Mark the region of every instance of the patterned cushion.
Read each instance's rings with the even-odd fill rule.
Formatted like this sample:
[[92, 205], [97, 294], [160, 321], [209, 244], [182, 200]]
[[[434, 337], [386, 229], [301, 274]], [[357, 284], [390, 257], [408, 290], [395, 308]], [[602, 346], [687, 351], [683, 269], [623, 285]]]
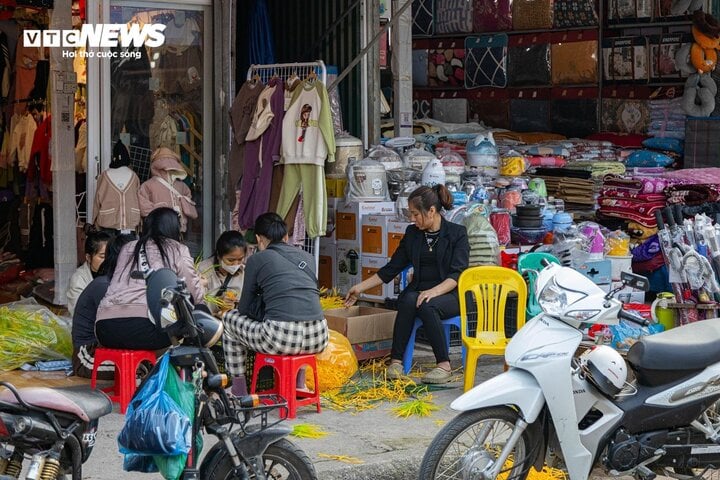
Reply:
[[515, 35], [510, 38], [510, 45], [508, 49], [507, 71], [508, 81], [508, 86], [518, 87], [523, 86], [534, 86], [549, 85], [551, 81], [551, 71], [549, 35]]
[[618, 23], [629, 22], [631, 23], [648, 21], [652, 18], [653, 12], [653, 0], [610, 0], [608, 3], [608, 19], [610, 23]]
[[647, 39], [644, 37], [637, 36], [635, 37], [623, 37], [604, 39], [602, 52], [603, 56], [603, 75], [606, 80], [630, 80], [647, 81], [649, 77], [649, 73]]
[[472, 9], [473, 3], [468, 0], [435, 0], [435, 30], [438, 34], [461, 33], [468, 33], [472, 31], [473, 14]]
[[603, 98], [603, 104], [601, 122], [601, 130], [609, 132], [631, 133], [635, 133], [639, 134], [647, 132], [650, 122], [650, 111], [646, 101], [633, 99], [607, 98]]
[[508, 38], [506, 34], [495, 34], [497, 35], [470, 36], [465, 38], [465, 50], [467, 56], [465, 66], [465, 87], [469, 89], [484, 86], [506, 87], [507, 83], [507, 52]]
[[486, 32], [512, 30], [512, 13], [510, 0], [474, 0], [473, 17], [473, 32]]
[[582, 32], [570, 32], [553, 37], [553, 43], [551, 47], [551, 56], [552, 62], [551, 69], [552, 85], [563, 85], [594, 84], [598, 81], [597, 70], [598, 65], [597, 54], [598, 43], [596, 39], [586, 39]]
[[413, 0], [412, 9], [413, 14], [412, 35], [433, 35], [434, 31], [434, 0]]
[[553, 13], [552, 0], [514, 0], [512, 3], [512, 10], [513, 30], [519, 30], [551, 29], [553, 25]]
[[595, 2], [592, 0], [554, 0], [554, 26], [557, 28], [567, 28], [587, 26], [593, 26], [597, 25], [597, 16], [595, 8]]
[[492, 89], [483, 89], [473, 92], [473, 98], [468, 98], [468, 117], [470, 121], [476, 121], [481, 122], [489, 127], [508, 129], [510, 128], [510, 118], [509, 113], [510, 107], [510, 103], [505, 90], [490, 88]]
[[649, 49], [650, 67], [650, 81], [661, 81], [667, 79], [678, 79], [685, 76], [677, 67], [675, 61], [676, 53], [684, 43], [692, 42], [692, 38], [686, 33], [672, 33], [674, 34], [653, 35], [649, 36], [650, 50]]
[[429, 51], [428, 78], [428, 83], [431, 86], [446, 87], [459, 87], [463, 85], [465, 74], [465, 51], [461, 41], [443, 41], [433, 43]]

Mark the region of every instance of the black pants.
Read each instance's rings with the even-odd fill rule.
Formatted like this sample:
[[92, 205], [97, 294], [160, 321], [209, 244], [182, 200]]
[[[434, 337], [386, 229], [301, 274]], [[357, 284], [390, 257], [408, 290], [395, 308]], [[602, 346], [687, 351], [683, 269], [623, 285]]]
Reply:
[[425, 334], [432, 347], [437, 363], [449, 361], [449, 354], [442, 321], [449, 318], [459, 315], [459, 301], [456, 291], [436, 297], [424, 303], [417, 309], [416, 304], [420, 291], [406, 291], [399, 296], [397, 305], [398, 311], [394, 326], [391, 356], [392, 360], [402, 360], [404, 354], [407, 347], [414, 323], [416, 318], [421, 318]]
[[149, 318], [137, 317], [128, 317], [130, 318], [107, 319], [96, 321], [95, 328], [96, 335], [101, 346], [109, 348], [137, 350], [157, 350], [169, 347], [171, 345], [170, 336], [155, 326]]

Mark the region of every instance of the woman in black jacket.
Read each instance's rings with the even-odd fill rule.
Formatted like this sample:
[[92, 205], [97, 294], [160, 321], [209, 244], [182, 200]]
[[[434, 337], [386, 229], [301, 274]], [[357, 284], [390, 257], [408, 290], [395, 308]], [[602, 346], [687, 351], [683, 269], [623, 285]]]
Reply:
[[470, 249], [465, 226], [449, 222], [442, 217], [441, 210], [452, 208], [452, 195], [443, 184], [432, 187], [422, 186], [413, 191], [407, 200], [413, 224], [408, 227], [398, 248], [389, 262], [374, 275], [351, 288], [346, 296], [346, 307], [354, 304], [362, 292], [393, 280], [401, 271], [412, 265], [414, 273], [412, 281], [400, 295], [397, 304], [398, 310], [394, 327], [390, 366], [387, 371], [387, 377], [393, 379], [403, 376], [402, 360], [416, 318], [420, 318], [426, 335], [432, 347], [438, 365], [421, 379], [425, 383], [447, 383], [450, 379], [450, 362], [442, 320], [459, 315], [459, 303], [457, 287], [460, 274], [468, 267]]

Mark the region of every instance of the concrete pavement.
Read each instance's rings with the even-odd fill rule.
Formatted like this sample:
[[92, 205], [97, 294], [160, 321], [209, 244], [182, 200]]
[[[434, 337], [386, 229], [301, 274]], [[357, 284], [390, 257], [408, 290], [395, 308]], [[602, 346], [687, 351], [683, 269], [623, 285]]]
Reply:
[[[426, 418], [412, 417], [408, 419], [397, 418], [391, 410], [396, 404], [384, 401], [377, 408], [358, 413], [337, 412], [325, 407], [320, 415], [311, 407], [305, 407], [300, 410], [296, 419], [288, 421], [289, 424], [310, 423], [320, 427], [329, 434], [322, 439], [290, 439], [304, 450], [315, 464], [319, 480], [345, 480], [366, 479], [389, 480], [407, 480], [416, 478], [419, 465], [426, 448], [443, 424], [455, 416], [449, 407], [450, 402], [462, 393], [462, 376], [459, 372], [450, 389], [433, 392], [433, 403], [441, 408]], [[122, 455], [118, 452], [116, 437], [124, 422], [124, 416], [115, 412], [101, 419], [97, 442], [92, 455], [84, 466], [83, 478], [91, 480], [122, 479], [144, 479], [163, 478], [158, 474], [144, 474], [122, 471]], [[501, 373], [504, 365], [500, 358], [482, 357], [478, 365], [477, 382]], [[418, 344], [415, 353], [415, 360], [421, 364], [433, 365], [434, 361], [429, 347]], [[322, 458], [319, 454], [348, 456], [361, 460], [361, 464], [349, 464], [341, 461]], [[460, 365], [459, 348], [452, 348], [451, 355], [454, 367]], [[214, 443], [215, 437], [206, 437], [204, 451], [208, 450]]]

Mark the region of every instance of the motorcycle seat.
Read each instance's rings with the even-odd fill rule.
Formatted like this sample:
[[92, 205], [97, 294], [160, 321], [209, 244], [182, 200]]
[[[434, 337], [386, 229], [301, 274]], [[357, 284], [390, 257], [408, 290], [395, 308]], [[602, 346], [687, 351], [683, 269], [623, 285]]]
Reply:
[[712, 364], [720, 361], [720, 319], [709, 319], [690, 324], [653, 335], [644, 336], [629, 349], [627, 356], [627, 360], [637, 374], [638, 380], [642, 385], [655, 386], [666, 384], [697, 372]]
[[[68, 413], [76, 416], [85, 422], [89, 422], [112, 412], [112, 403], [106, 394], [98, 390], [92, 390], [86, 387], [66, 387], [58, 388], [36, 387], [18, 388], [20, 396], [24, 402], [32, 406], [44, 409]], [[0, 402], [19, 404], [18, 400], [10, 390], [4, 389], [0, 394]]]

